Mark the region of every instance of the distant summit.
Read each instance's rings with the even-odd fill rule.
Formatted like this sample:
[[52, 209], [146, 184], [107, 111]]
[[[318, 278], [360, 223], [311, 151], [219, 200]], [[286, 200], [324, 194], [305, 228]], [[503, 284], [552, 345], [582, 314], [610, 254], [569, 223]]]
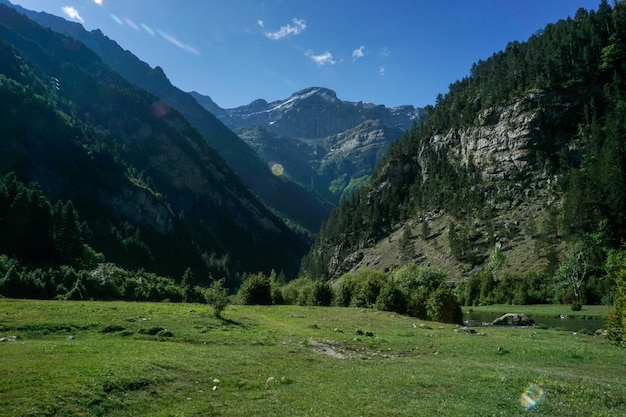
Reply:
[[338, 98], [336, 92], [330, 89], [321, 87], [311, 87], [294, 93], [287, 99], [270, 102], [260, 99], [249, 104], [230, 109], [221, 109], [208, 97], [195, 92], [191, 93], [200, 104], [217, 116], [228, 126], [234, 129], [245, 127], [261, 126], [269, 132], [304, 139], [319, 139], [344, 132], [367, 120], [379, 120], [385, 125], [408, 131], [412, 124], [424, 111], [409, 105], [392, 108], [388, 108], [383, 105], [375, 105], [370, 103], [343, 101]]
[[321, 87], [310, 87], [294, 93], [287, 99], [269, 102], [259, 98], [249, 104], [230, 109], [219, 108], [210, 98], [195, 92], [189, 93], [203, 106], [236, 132], [268, 163], [279, 161], [289, 176], [295, 180], [311, 188], [330, 201], [335, 204], [344, 196], [365, 183], [391, 143], [401, 137], [423, 113], [423, 109], [409, 105], [391, 108], [369, 103], [344, 101], [338, 98], [335, 91]]

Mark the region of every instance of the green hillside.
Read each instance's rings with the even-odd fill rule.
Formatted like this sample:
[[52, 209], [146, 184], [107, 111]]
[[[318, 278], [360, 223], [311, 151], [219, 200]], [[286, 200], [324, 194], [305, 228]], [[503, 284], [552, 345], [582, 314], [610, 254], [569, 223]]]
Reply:
[[[626, 4], [617, 1], [613, 7], [603, 0], [596, 11], [579, 10], [573, 19], [562, 20], [539, 31], [526, 42], [511, 42], [504, 50], [472, 66], [469, 76], [451, 84], [447, 94], [439, 96], [417, 125], [392, 147], [368, 184], [343, 201], [324, 226], [302, 266], [308, 277], [331, 279], [364, 268], [391, 271], [412, 263], [440, 268], [448, 274], [451, 281], [466, 281], [472, 277], [496, 288], [502, 280], [511, 294], [519, 282], [536, 282], [530, 286], [548, 287], [559, 268], [564, 268], [566, 255], [580, 250], [586, 265], [584, 295], [566, 289], [556, 294], [549, 288], [542, 301], [568, 302], [579, 297], [595, 303], [610, 301], [609, 285], [604, 281], [606, 255], [620, 246], [626, 236], [626, 158], [623, 143], [626, 132]], [[495, 273], [489, 262], [494, 253], [502, 254], [502, 259]], [[513, 296], [505, 295], [501, 300], [473, 299], [469, 302], [511, 302]]]
[[[175, 110], [148, 92], [128, 82], [105, 65], [98, 56], [79, 42], [41, 27], [4, 5], [0, 7], [0, 175], [13, 173], [18, 181], [29, 189], [35, 189], [52, 207], [71, 200], [81, 222], [81, 239], [108, 261], [131, 270], [144, 270], [178, 279], [188, 267], [194, 271], [199, 283], [209, 283], [209, 274], [228, 278], [228, 287], [237, 287], [244, 272], [281, 270], [294, 277], [307, 246], [306, 238], [297, 235], [247, 188], [203, 137]], [[17, 251], [0, 251], [16, 257], [19, 262], [37, 267], [59, 266], [59, 262], [50, 264], [51, 253], [34, 251], [27, 260]], [[0, 195], [4, 205], [16, 205], [15, 196], [3, 189]], [[38, 212], [22, 212], [23, 222], [38, 223]], [[4, 216], [0, 220], [3, 230], [22, 228], [24, 224], [8, 224], [9, 220]], [[16, 238], [9, 234], [3, 240]]]

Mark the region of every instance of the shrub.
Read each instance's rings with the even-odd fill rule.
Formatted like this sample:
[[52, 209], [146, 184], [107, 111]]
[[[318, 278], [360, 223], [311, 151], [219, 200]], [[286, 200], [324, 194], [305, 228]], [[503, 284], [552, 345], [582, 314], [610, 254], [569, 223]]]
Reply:
[[381, 272], [372, 271], [367, 277], [363, 283], [360, 291], [357, 295], [357, 303], [362, 304], [358, 307], [373, 307], [379, 295], [381, 290], [388, 280], [387, 276]]
[[438, 289], [429, 296], [426, 306], [428, 319], [439, 322], [457, 324], [461, 324], [463, 316], [462, 311], [458, 302], [452, 291], [443, 284], [441, 284]]
[[382, 287], [384, 286], [388, 279], [387, 275], [380, 271], [372, 270], [361, 270], [354, 273], [348, 273], [341, 276], [337, 284], [334, 303], [339, 306], [370, 307], [374, 305]]
[[140, 329], [138, 333], [142, 334], [151, 335], [153, 336], [158, 334], [163, 331], [167, 329], [164, 328], [159, 326], [154, 326], [146, 329], [144, 328]]
[[394, 279], [401, 287], [410, 292], [420, 289], [424, 289], [430, 292], [435, 291], [446, 278], [446, 274], [438, 269], [427, 267], [419, 267], [413, 263], [400, 269], [394, 273]]
[[327, 282], [323, 281], [316, 281], [313, 287], [311, 294], [311, 304], [317, 306], [330, 306], [332, 302], [333, 297], [333, 293], [331, 287]]
[[162, 338], [170, 338], [174, 336], [173, 332], [169, 330], [165, 329], [160, 331], [156, 334], [157, 337]]
[[426, 307], [428, 299], [429, 293], [426, 289], [422, 289], [411, 292], [407, 296], [407, 302], [406, 311], [408, 315], [425, 320], [428, 319], [427, 309]]
[[353, 298], [357, 290], [357, 283], [354, 274], [345, 274], [338, 280], [334, 296], [334, 304], [338, 306], [345, 307], [350, 306]]
[[571, 310], [574, 311], [578, 311], [582, 310], [583, 305], [582, 301], [578, 300], [574, 300], [571, 305]]
[[406, 310], [406, 298], [404, 293], [394, 282], [388, 282], [381, 290], [376, 300], [375, 307], [380, 310], [396, 312], [400, 314], [404, 314]]
[[242, 284], [238, 292], [238, 297], [240, 302], [245, 305], [272, 305], [271, 286], [270, 279], [261, 273], [257, 273], [249, 276]]
[[210, 287], [205, 291], [205, 299], [208, 304], [212, 305], [214, 314], [216, 318], [221, 318], [221, 314], [228, 304], [229, 302], [227, 294], [227, 290], [224, 286], [225, 280], [227, 279], [223, 278], [219, 280], [214, 280]]
[[614, 308], [610, 311], [606, 321], [606, 327], [608, 339], [619, 345], [626, 346], [626, 250], [620, 250], [615, 257], [615, 264], [613, 270], [611, 271], [614, 276], [615, 287], [614, 300]]

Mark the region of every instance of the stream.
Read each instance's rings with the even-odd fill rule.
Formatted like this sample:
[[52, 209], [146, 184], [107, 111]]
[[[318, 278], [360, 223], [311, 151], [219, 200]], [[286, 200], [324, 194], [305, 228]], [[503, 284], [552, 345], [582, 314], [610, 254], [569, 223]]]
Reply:
[[[529, 315], [535, 322], [535, 326], [544, 326], [550, 328], [576, 332], [580, 331], [584, 329], [594, 332], [598, 329], [604, 328], [604, 319], [592, 318], [590, 319], [569, 317], [562, 319], [558, 317], [540, 316]], [[463, 317], [464, 323], [469, 326], [482, 326], [486, 323], [491, 324], [493, 320], [505, 313], [480, 312], [472, 311], [466, 311]]]

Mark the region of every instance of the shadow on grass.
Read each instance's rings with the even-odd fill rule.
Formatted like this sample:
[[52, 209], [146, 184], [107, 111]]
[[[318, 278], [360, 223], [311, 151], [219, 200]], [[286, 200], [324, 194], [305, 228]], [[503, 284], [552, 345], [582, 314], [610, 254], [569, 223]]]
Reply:
[[221, 324], [241, 327], [245, 329], [247, 328], [242, 322], [227, 318], [220, 316], [216, 316], [216, 319], [223, 323]]

